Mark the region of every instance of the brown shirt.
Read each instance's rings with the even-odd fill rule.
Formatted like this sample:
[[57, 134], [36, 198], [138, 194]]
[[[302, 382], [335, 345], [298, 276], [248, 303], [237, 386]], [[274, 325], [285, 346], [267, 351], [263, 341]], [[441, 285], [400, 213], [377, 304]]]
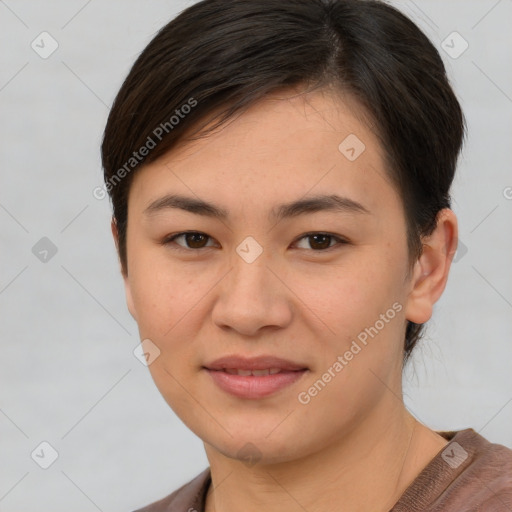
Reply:
[[[390, 512], [512, 512], [512, 450], [499, 444], [491, 443], [472, 429], [468, 429], [460, 431], [437, 432], [450, 442], [429, 463], [405, 491]], [[134, 512], [204, 512], [206, 493], [211, 482], [210, 467], [168, 496]]]

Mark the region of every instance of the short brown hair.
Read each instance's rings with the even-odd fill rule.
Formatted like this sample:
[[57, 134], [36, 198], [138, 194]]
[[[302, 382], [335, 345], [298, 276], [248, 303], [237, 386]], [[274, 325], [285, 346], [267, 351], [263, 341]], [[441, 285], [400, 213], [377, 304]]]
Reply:
[[[101, 150], [105, 181], [113, 206], [113, 216], [118, 228], [120, 262], [124, 274], [128, 272], [126, 255], [127, 201], [133, 173], [145, 163], [152, 162], [175, 146], [185, 132], [221, 108], [222, 112], [214, 117], [220, 119], [203, 136], [273, 91], [298, 85], [335, 88], [354, 96], [370, 115], [386, 153], [387, 171], [402, 198], [406, 215], [410, 270], [422, 252], [422, 236], [429, 236], [436, 227], [438, 211], [451, 206], [450, 190], [465, 132], [464, 116], [450, 85], [439, 53], [422, 31], [408, 18], [395, 8], [377, 0], [203, 0], [186, 9], [160, 30], [136, 60], [114, 101], [106, 126]], [[408, 321], [404, 345], [404, 362], [408, 359], [422, 332], [423, 325]]]

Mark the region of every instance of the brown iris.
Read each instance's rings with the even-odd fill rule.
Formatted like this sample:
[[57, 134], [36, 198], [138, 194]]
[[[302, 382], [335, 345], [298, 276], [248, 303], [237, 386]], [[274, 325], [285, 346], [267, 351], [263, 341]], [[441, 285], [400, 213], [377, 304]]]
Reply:
[[[331, 236], [330, 235], [320, 234], [316, 234], [314, 235], [309, 235], [310, 240], [310, 244], [313, 249], [324, 249], [329, 248], [331, 240]], [[320, 246], [315, 247], [315, 244], [319, 239], [324, 241], [317, 244]], [[315, 243], [311, 242], [311, 240], [315, 240]]]
[[[206, 242], [209, 237], [207, 235], [200, 233], [185, 233], [184, 237], [187, 243], [190, 248], [200, 248], [204, 247]], [[204, 242], [203, 246], [200, 242]]]

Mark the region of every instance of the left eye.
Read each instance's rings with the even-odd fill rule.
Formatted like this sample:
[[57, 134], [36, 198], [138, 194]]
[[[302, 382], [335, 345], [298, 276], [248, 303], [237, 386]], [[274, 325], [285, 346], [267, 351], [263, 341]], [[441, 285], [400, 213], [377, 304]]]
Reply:
[[[175, 241], [182, 238], [185, 242], [185, 246], [177, 242], [178, 250], [184, 249], [185, 250], [206, 248], [211, 246], [206, 245], [206, 241], [212, 237], [202, 232], [191, 232], [186, 232], [178, 233], [167, 238], [162, 243], [165, 245], [170, 244]], [[334, 246], [332, 242], [336, 242], [338, 244], [345, 244], [349, 242], [337, 236], [325, 233], [312, 232], [314, 233], [308, 233], [297, 239], [297, 241], [308, 240], [311, 249], [318, 252], [320, 251], [324, 251]], [[308, 249], [308, 247], [300, 247], [304, 248]]]
[[325, 250], [331, 248], [335, 244], [331, 244], [333, 241], [339, 244], [343, 244], [347, 243], [345, 240], [337, 236], [326, 233], [308, 233], [297, 240], [303, 240], [308, 239], [310, 247], [314, 250], [317, 251]]

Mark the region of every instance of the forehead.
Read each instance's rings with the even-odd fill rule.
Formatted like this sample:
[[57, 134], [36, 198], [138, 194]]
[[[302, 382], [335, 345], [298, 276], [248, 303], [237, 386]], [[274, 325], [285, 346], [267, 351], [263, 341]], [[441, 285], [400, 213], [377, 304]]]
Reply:
[[236, 203], [242, 208], [257, 207], [270, 210], [278, 203], [295, 200], [309, 192], [316, 194], [336, 193], [350, 197], [371, 209], [379, 209], [383, 202], [401, 207], [399, 198], [385, 170], [383, 150], [377, 136], [368, 125], [364, 110], [349, 97], [328, 93], [324, 90], [311, 93], [277, 92], [257, 103], [204, 138], [187, 142], [185, 138], [164, 156], [139, 170], [134, 177], [130, 195], [140, 211], [165, 193], [186, 192], [190, 195], [207, 199], [217, 199], [216, 204], [232, 205]]
[[[377, 137], [373, 130], [374, 123], [366, 110], [350, 95], [334, 89], [321, 89], [307, 93], [298, 88], [285, 88], [267, 94], [264, 99], [252, 104], [216, 129], [198, 140], [188, 140], [190, 135], [201, 135], [217, 121], [216, 117], [227, 107], [220, 107], [212, 112], [212, 119], [196, 134], [194, 125], [185, 131], [176, 146], [160, 159], [176, 162], [208, 149], [212, 151], [221, 149], [225, 153], [242, 146], [244, 142], [251, 146], [251, 155], [257, 155], [284, 142], [283, 151], [297, 146], [302, 147], [306, 134], [312, 146], [320, 141], [319, 150], [325, 150], [330, 141], [323, 140], [326, 132], [336, 132], [339, 137], [344, 133], [357, 133], [361, 139], [371, 139], [370, 143], [377, 142]], [[372, 150], [381, 153], [382, 149], [378, 142]], [[337, 144], [331, 151], [338, 151]]]

